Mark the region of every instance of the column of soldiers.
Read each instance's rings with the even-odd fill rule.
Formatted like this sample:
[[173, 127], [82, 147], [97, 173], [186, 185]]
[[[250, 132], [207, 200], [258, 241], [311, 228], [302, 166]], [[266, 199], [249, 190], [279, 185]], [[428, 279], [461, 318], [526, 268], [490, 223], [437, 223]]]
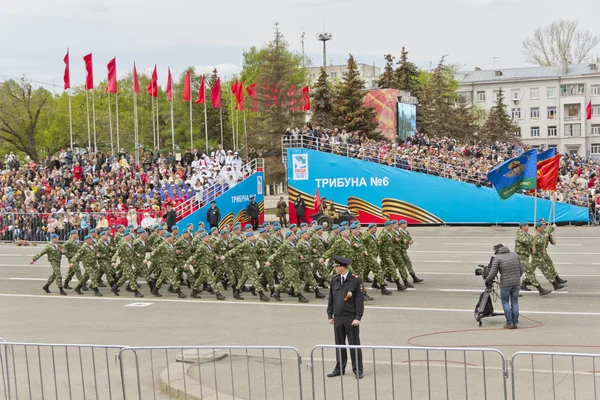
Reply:
[[[113, 239], [106, 228], [101, 231], [91, 230], [82, 243], [78, 240], [77, 231], [73, 231], [68, 241], [61, 247], [55, 234], [46, 248], [32, 259], [32, 263], [44, 255], [48, 257], [54, 271], [43, 289], [50, 294], [49, 285], [55, 280], [63, 296], [73, 276], [77, 278], [78, 283], [74, 290], [78, 295], [92, 288], [96, 296], [103, 296], [99, 289], [106, 286], [103, 281], [104, 277], [114, 295], [118, 296], [123, 285], [137, 297], [143, 297], [138, 280], [144, 280], [154, 296], [162, 297], [160, 290], [164, 284], [168, 284], [168, 291], [177, 294], [179, 298], [187, 298], [181, 288], [186, 285], [191, 291], [190, 296], [197, 299], [204, 290], [220, 300], [225, 300], [219, 289], [219, 285], [225, 290], [231, 287], [234, 299], [243, 300], [242, 293], [251, 293], [262, 301], [281, 300], [282, 292], [297, 298], [299, 302], [305, 303], [309, 301], [303, 294], [312, 292], [318, 300], [327, 297], [322, 291], [334, 274], [332, 260], [335, 255], [354, 260], [352, 266], [353, 272], [368, 282], [383, 295], [390, 295], [386, 281], [394, 283], [399, 292], [413, 286], [408, 280], [409, 274], [415, 283], [423, 282], [414, 273], [407, 251], [413, 242], [406, 228], [406, 221], [388, 221], [378, 236], [376, 224], [370, 224], [363, 233], [359, 223], [334, 225], [326, 239], [322, 227], [313, 221], [310, 226], [305, 223], [290, 225], [290, 231], [283, 235], [279, 223], [263, 223], [256, 236], [251, 225], [229, 224], [219, 231], [216, 227], [206, 230], [202, 221], [196, 228], [190, 223], [180, 236], [175, 225], [170, 233], [163, 224], [154, 226], [149, 235], [146, 230], [119, 226]], [[59, 263], [64, 253], [70, 266], [63, 285]], [[372, 299], [363, 287], [366, 301]], [[375, 279], [368, 279], [371, 273]]]

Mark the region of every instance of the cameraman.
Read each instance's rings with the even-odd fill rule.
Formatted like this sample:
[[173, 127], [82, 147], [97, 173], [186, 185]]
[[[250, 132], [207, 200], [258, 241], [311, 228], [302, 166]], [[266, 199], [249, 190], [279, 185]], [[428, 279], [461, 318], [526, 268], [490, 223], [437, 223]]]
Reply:
[[506, 321], [505, 329], [516, 329], [518, 324], [519, 311], [518, 304], [518, 300], [522, 275], [524, 271], [521, 263], [518, 257], [515, 253], [511, 253], [508, 248], [501, 244], [494, 245], [494, 255], [491, 261], [491, 269], [488, 276], [485, 281], [486, 287], [490, 287], [499, 271], [501, 276], [500, 279], [501, 299]]

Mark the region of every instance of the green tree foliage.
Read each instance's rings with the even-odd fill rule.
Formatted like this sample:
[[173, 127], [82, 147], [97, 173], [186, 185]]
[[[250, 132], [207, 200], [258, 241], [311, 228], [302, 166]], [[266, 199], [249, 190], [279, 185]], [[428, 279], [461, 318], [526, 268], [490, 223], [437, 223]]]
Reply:
[[360, 77], [354, 58], [350, 53], [347, 66], [347, 72], [345, 73], [341, 82], [334, 94], [334, 122], [340, 127], [346, 128], [348, 132], [356, 132], [362, 135], [372, 138], [380, 136], [376, 130], [377, 124], [375, 121], [377, 115], [373, 108], [363, 106], [363, 100], [365, 93], [365, 83]]
[[383, 56], [386, 61], [383, 73], [381, 74], [377, 84], [379, 89], [398, 89], [398, 86], [395, 74], [394, 67], [394, 58], [391, 54], [387, 54]]
[[516, 130], [516, 126], [512, 123], [506, 110], [506, 105], [504, 102], [504, 94], [502, 89], [500, 88], [498, 92], [497, 102], [491, 109], [487, 119], [480, 130], [480, 136], [483, 140], [492, 141], [510, 141], [514, 140], [514, 134]]
[[327, 79], [327, 74], [325, 69], [321, 66], [319, 77], [313, 86], [311, 92], [311, 105], [312, 111], [311, 122], [313, 126], [331, 127], [332, 123], [332, 117], [333, 107], [331, 89]]
[[400, 59], [397, 63], [398, 66], [394, 72], [394, 80], [396, 83], [396, 88], [401, 90], [410, 92], [412, 96], [418, 97], [420, 93], [419, 88], [419, 71], [417, 67], [414, 63], [408, 61], [408, 52], [403, 46]]

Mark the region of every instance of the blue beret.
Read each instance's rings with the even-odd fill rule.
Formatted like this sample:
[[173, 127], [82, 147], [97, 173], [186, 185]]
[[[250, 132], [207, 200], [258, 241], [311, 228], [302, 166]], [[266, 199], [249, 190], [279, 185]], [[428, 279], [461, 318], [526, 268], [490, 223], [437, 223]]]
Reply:
[[97, 231], [93, 228], [89, 231], [90, 235], [91, 233], [95, 233]]
[[537, 223], [536, 221], [536, 227], [539, 227], [544, 225], [543, 222], [538, 221]]
[[265, 222], [260, 226], [264, 228], [265, 227], [269, 225], [269, 223], [267, 222]]
[[400, 225], [408, 223], [405, 221], [407, 220], [400, 220], [399, 223]]
[[91, 236], [90, 235], [86, 235], [84, 238], [84, 240], [86, 240], [91, 239]]
[[236, 231], [240, 229], [240, 226], [238, 225], [234, 225], [234, 228], [233, 226], [232, 231]]
[[254, 227], [250, 224], [246, 224], [244, 227], [244, 229], [251, 229]]
[[373, 223], [372, 223], [368, 225], [368, 229], [371, 229], [372, 227], [376, 227], [377, 225]]
[[308, 225], [304, 222], [300, 224], [300, 227], [305, 227]]
[[192, 223], [188, 223], [190, 224], [187, 224], [186, 228], [187, 226], [187, 228], [192, 227], [193, 229], [194, 225]]
[[173, 230], [177, 229], [178, 231], [179, 227], [177, 225], [173, 225], [171, 228], [171, 230]]
[[285, 237], [286, 239], [290, 237], [290, 236], [294, 234], [290, 231], [288, 231], [287, 233], [286, 231]]
[[78, 231], [74, 229], [70, 231], [70, 235], [77, 234], [78, 232]]
[[152, 228], [152, 229], [156, 229], [160, 227], [159, 226], [158, 224], [154, 224]]
[[341, 227], [337, 224], [334, 224], [332, 227], [333, 230], [340, 228]]
[[343, 227], [347, 225], [348, 225], [348, 221], [344, 221], [339, 225]]
[[317, 224], [317, 221], [316, 220], [312, 220], [311, 225]]
[[307, 230], [302, 230], [298, 233], [301, 235], [308, 233], [307, 232]]
[[203, 228], [201, 228], [197, 230], [197, 233], [200, 233], [205, 232], [205, 229]]
[[239, 220], [238, 222], [237, 220], [234, 224], [234, 226], [239, 226], [240, 224]]
[[166, 224], [166, 222], [164, 221], [160, 223], [161, 226], [165, 226]]
[[200, 236], [200, 238], [203, 238], [207, 236], [209, 234], [207, 232], [203, 232]]
[[296, 224], [292, 224], [288, 227], [291, 229], [295, 228], [297, 225]]
[[349, 229], [355, 229], [359, 227], [358, 225], [353, 223], [354, 224], [350, 225]]
[[141, 229], [138, 229], [137, 233], [140, 234], [146, 233], [146, 232], [143, 228], [139, 228]]
[[167, 238], [172, 236], [173, 235], [169, 232], [167, 232], [164, 236], [164, 238]]
[[160, 226], [156, 229], [159, 231], [163, 231], [164, 229], [164, 227]]
[[108, 232], [106, 231], [102, 231], [100, 234], [100, 236], [104, 236], [108, 234]]
[[280, 225], [278, 221], [274, 222], [273, 223], [274, 226], [279, 226]]
[[130, 230], [129, 229], [125, 229], [123, 233], [125, 235], [129, 235], [130, 234]]
[[119, 224], [116, 228], [117, 229], [123, 228], [123, 225]]
[[56, 234], [51, 234], [50, 237], [50, 239], [58, 238], [58, 235]]
[[257, 231], [260, 233], [265, 233], [266, 231], [266, 229], [265, 228], [261, 228]]
[[214, 232], [218, 230], [217, 227], [214, 227], [210, 229], [210, 233]]
[[340, 233], [346, 230], [346, 227], [342, 226], [339, 231]]
[[519, 223], [519, 227], [522, 227], [528, 225], [528, 222], [522, 221], [520, 222]]
[[280, 231], [281, 229], [281, 227], [279, 226], [275, 226], [274, 229], [274, 231]]
[[247, 232], [245, 235], [245, 237], [250, 237], [254, 235], [254, 233], [252, 232]]
[[388, 226], [393, 224], [393, 221], [389, 220], [385, 222], [384, 225], [384, 226]]
[[134, 228], [133, 224], [129, 224], [128, 227], [130, 229]]
[[318, 225], [314, 227], [315, 231], [318, 231], [322, 229], [322, 226]]
[[224, 229], [219, 232], [221, 234], [219, 235], [224, 235], [228, 233], [228, 231]]
[[204, 224], [203, 220], [202, 222], [201, 220], [198, 224], [198, 226], [203, 226]]
[[103, 228], [103, 231], [109, 232], [111, 230], [107, 227]]

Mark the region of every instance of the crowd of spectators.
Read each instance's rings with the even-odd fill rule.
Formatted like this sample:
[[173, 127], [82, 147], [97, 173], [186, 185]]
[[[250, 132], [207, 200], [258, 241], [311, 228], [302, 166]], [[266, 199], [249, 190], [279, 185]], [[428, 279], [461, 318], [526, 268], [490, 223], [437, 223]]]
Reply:
[[1, 166], [0, 189], [0, 240], [8, 240], [23, 244], [29, 241], [45, 241], [51, 233], [58, 233], [62, 241], [72, 229], [79, 230], [81, 239], [91, 228], [108, 227], [115, 230], [117, 225], [129, 225], [148, 228], [161, 220], [167, 204], [175, 208], [182, 203], [194, 203], [197, 208], [208, 203], [222, 192], [234, 186], [251, 173], [237, 152], [224, 150], [220, 147], [208, 152], [187, 149], [183, 154], [161, 153], [158, 148], [150, 151], [140, 151], [139, 162], [135, 162], [135, 156], [122, 149], [114, 156], [90, 149], [73, 152], [65, 148], [55, 156], [45, 158], [38, 164], [29, 159], [21, 161], [12, 153], [6, 154]]

